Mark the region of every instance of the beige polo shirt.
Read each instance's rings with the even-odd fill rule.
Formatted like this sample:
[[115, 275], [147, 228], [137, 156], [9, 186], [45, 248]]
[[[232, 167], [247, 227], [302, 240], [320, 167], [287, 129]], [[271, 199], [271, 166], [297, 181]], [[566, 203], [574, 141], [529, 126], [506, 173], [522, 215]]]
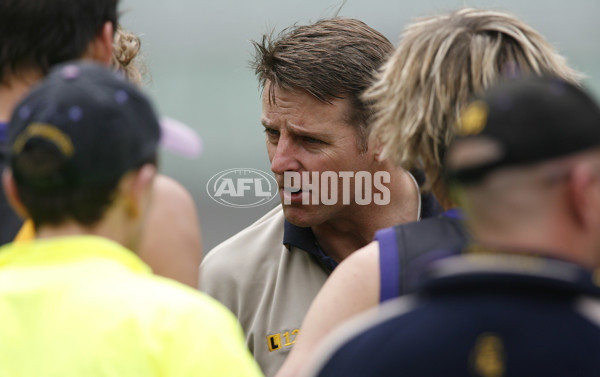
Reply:
[[[216, 247], [208, 253], [201, 264], [200, 279], [201, 289], [228, 307], [238, 318], [245, 332], [247, 344], [266, 376], [274, 376], [286, 358], [299, 333], [299, 329], [308, 309], [336, 263], [321, 251], [310, 228], [300, 228], [286, 222], [281, 204], [253, 224]], [[420, 218], [436, 216], [441, 212], [441, 208], [432, 194], [421, 194]], [[417, 182], [422, 183], [422, 174], [417, 174]]]
[[273, 376], [283, 363], [294, 343], [305, 315], [312, 301], [328, 277], [328, 272], [314, 256], [295, 246], [288, 248], [283, 244], [285, 221], [281, 204], [253, 224], [208, 252], [201, 265], [200, 278], [201, 289], [221, 302], [237, 316], [244, 330], [247, 344], [266, 376]]

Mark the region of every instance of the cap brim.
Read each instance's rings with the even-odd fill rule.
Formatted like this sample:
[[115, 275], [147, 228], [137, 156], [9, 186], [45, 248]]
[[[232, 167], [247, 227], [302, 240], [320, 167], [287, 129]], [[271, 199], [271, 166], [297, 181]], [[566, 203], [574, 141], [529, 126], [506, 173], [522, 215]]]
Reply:
[[168, 117], [163, 117], [160, 119], [161, 133], [160, 145], [164, 148], [178, 155], [189, 158], [196, 158], [201, 155], [203, 147], [202, 140], [195, 130], [189, 126], [175, 119]]

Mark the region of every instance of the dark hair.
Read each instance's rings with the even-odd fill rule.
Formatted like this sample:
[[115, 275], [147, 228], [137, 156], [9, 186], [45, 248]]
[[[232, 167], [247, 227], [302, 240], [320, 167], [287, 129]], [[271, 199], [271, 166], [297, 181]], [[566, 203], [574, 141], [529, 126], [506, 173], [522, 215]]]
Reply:
[[101, 32], [103, 24], [108, 21], [117, 26], [117, 6], [118, 0], [1, 0], [0, 5], [0, 24], [2, 28], [0, 35], [0, 83], [4, 83], [8, 76], [19, 73], [20, 69], [31, 69], [40, 70], [41, 75], [46, 75], [50, 67], [58, 63], [79, 58], [85, 53], [91, 41]]
[[[14, 157], [11, 165], [19, 196], [34, 224], [36, 229], [43, 225], [59, 225], [67, 220], [71, 219], [84, 226], [92, 226], [102, 219], [106, 211], [114, 201], [118, 184], [124, 175], [120, 174], [93, 182], [77, 182], [69, 179], [69, 165], [67, 160], [54, 144], [39, 139], [29, 141], [20, 154]], [[151, 163], [156, 165], [156, 155], [141, 164], [135, 170], [145, 163]]]
[[380, 33], [359, 20], [335, 17], [321, 20], [311, 25], [295, 26], [284, 30], [275, 38], [272, 33], [263, 35], [261, 42], [253, 41], [255, 55], [251, 65], [258, 77], [262, 89], [268, 81], [272, 84], [270, 88], [270, 99], [275, 86], [288, 90], [303, 89], [324, 103], [328, 103], [335, 98], [349, 98], [353, 110], [348, 119], [349, 123], [356, 126], [361, 146], [366, 149], [367, 126], [370, 115], [369, 107], [361, 100], [360, 95], [372, 83], [374, 74], [393, 50], [391, 42]]

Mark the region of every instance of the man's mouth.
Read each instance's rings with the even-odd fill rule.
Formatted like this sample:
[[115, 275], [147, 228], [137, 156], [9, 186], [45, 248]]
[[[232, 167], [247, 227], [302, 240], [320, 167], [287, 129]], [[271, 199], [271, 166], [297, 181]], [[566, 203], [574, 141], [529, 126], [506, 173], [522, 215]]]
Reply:
[[282, 194], [282, 198], [283, 204], [292, 205], [297, 205], [303, 203], [303, 199], [305, 195], [309, 194], [309, 191], [304, 191], [300, 188], [296, 187], [283, 187], [281, 190]]
[[302, 192], [301, 188], [285, 187], [284, 188], [284, 193], [291, 195], [293, 195], [298, 194]]

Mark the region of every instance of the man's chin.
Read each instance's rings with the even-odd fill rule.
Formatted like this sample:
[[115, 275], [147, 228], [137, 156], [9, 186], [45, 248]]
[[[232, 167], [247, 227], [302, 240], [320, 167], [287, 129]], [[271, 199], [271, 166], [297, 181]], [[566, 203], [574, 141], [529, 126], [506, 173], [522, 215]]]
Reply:
[[296, 226], [301, 227], [311, 227], [316, 225], [316, 221], [314, 214], [311, 215], [309, 208], [311, 206], [295, 206], [283, 205], [284, 216], [288, 222]]

